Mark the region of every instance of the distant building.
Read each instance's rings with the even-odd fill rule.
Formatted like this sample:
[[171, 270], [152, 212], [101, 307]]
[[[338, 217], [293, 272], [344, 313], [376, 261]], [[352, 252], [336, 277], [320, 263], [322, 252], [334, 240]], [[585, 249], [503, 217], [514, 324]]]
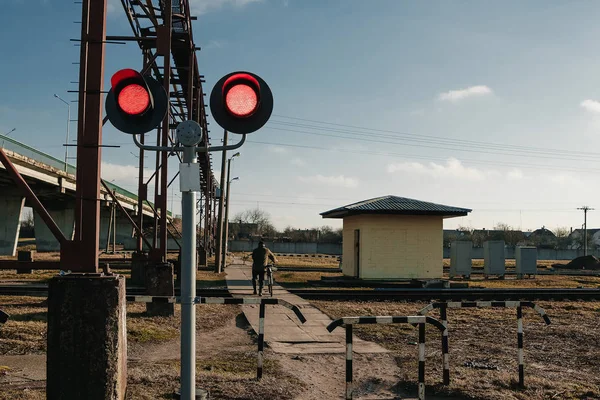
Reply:
[[[584, 237], [584, 229], [575, 229], [570, 233], [569, 238], [570, 245], [569, 246], [570, 249], [583, 249]], [[588, 241], [591, 248], [596, 248], [600, 247], [600, 228], [594, 228], [592, 229], [587, 229]]]
[[556, 235], [551, 231], [547, 229], [543, 225], [543, 227], [532, 232], [527, 238], [527, 240], [539, 248], [556, 248], [558, 241]]
[[443, 274], [443, 219], [447, 218], [467, 215], [471, 210], [437, 204], [406, 198], [388, 195], [351, 204], [321, 213], [322, 218], [343, 218], [343, 250], [342, 267], [344, 275], [365, 279], [441, 278]]

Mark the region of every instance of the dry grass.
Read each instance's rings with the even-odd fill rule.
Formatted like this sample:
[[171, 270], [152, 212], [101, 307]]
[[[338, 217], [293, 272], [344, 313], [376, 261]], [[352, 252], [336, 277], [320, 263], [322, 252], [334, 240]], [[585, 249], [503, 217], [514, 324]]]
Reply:
[[281, 286], [288, 288], [303, 288], [309, 286], [308, 281], [317, 281], [321, 280], [321, 277], [340, 277], [343, 275], [340, 273], [333, 273], [311, 272], [297, 272], [279, 271], [274, 272], [274, 278], [275, 282], [281, 284]]
[[[278, 266], [287, 267], [301, 267], [308, 268], [312, 267], [319, 268], [339, 268], [339, 261], [335, 258], [312, 257], [312, 255], [307, 255], [306, 257], [288, 256], [276, 256]], [[241, 252], [237, 252], [232, 254], [234, 256], [242, 259], [246, 261], [251, 261], [251, 253]]]
[[[429, 384], [428, 393], [460, 395], [470, 399], [528, 399], [600, 399], [600, 332], [600, 304], [596, 302], [543, 302], [538, 304], [545, 308], [552, 320], [552, 325], [546, 326], [533, 310], [524, 309], [525, 377], [526, 389], [517, 389], [516, 317], [514, 309], [473, 309], [448, 311], [451, 373], [451, 386], [441, 387], [440, 333], [428, 326], [427, 343], [426, 380]], [[363, 339], [380, 343], [392, 351], [397, 361], [402, 379], [399, 384], [411, 387], [417, 379], [417, 330], [408, 325], [356, 325], [355, 333]], [[414, 315], [427, 303], [321, 302], [312, 302], [333, 318], [362, 315]], [[467, 361], [481, 362], [498, 368], [498, 370], [484, 370], [465, 367]], [[431, 316], [438, 317], [437, 312], [432, 312]]]
[[226, 272], [219, 273], [215, 273], [213, 268], [200, 268], [197, 272], [196, 276], [197, 282], [197, 287], [205, 287], [203, 288], [212, 287], [226, 287]]
[[[209, 391], [212, 399], [269, 400], [292, 399], [301, 389], [301, 385], [298, 380], [282, 370], [278, 362], [266, 358], [264, 366], [265, 375], [261, 381], [256, 382], [256, 353], [248, 348], [248, 351], [225, 351], [218, 357], [201, 358], [197, 359], [196, 378], [197, 386]], [[172, 394], [179, 389], [179, 361], [167, 361], [149, 364], [145, 363], [136, 364], [132, 363], [128, 366], [128, 393], [126, 399], [152, 400], [162, 398], [172, 398]]]
[[496, 279], [498, 278], [485, 279], [483, 276], [471, 275], [471, 279], [467, 281], [470, 287], [501, 288], [576, 288], [580, 287], [589, 288], [595, 288], [600, 287], [600, 277], [584, 276], [571, 276], [549, 275], [538, 275], [534, 278], [528, 279], [518, 279], [514, 276], [505, 276], [505, 279]]
[[[538, 268], [545, 268], [552, 267], [553, 264], [563, 264], [565, 265], [570, 261], [566, 260], [538, 260], [537, 263]], [[484, 264], [484, 259], [472, 259], [472, 266], [477, 269], [478, 268], [483, 268]], [[515, 268], [516, 260], [514, 259], [505, 259], [505, 266], [508, 268]], [[443, 262], [444, 267], [450, 267], [450, 259], [444, 257]]]
[[[256, 345], [245, 324], [236, 328], [236, 321], [240, 313], [239, 306], [217, 305], [205, 305], [197, 307], [197, 327], [200, 337], [208, 338], [206, 345], [197, 355], [197, 386], [209, 390], [212, 399], [276, 400], [293, 398], [301, 392], [303, 387], [301, 382], [283, 370], [279, 362], [267, 355], [264, 364], [264, 377], [260, 382], [256, 382]], [[163, 399], [172, 398], [173, 393], [179, 389], [180, 362], [172, 357], [179, 356], [169, 351], [165, 353], [170, 359], [146, 361], [142, 359], [128, 362], [128, 386], [126, 399]], [[163, 318], [147, 318], [139, 314], [145, 309], [143, 304], [128, 304], [128, 339], [138, 354], [144, 354], [163, 347], [155, 345], [157, 341], [166, 340], [179, 324], [179, 313], [177, 308], [175, 317]], [[40, 400], [46, 398], [43, 382], [16, 386], [0, 387], [0, 399], [15, 399]], [[16, 301], [12, 297], [2, 304], [12, 303], [11, 310], [15, 316], [19, 313], [18, 304], [25, 308], [25, 301]], [[163, 343], [169, 349], [170, 342]], [[5, 335], [2, 329], [0, 334]]]
[[[47, 339], [47, 307], [40, 304], [43, 299], [36, 297], [0, 297], [2, 309], [11, 316], [9, 320], [0, 330], [0, 355], [42, 354], [46, 351]], [[127, 322], [128, 340], [134, 343], [161, 342], [170, 340], [179, 337], [180, 317], [180, 305], [175, 305], [175, 315], [171, 317], [149, 317], [145, 315], [146, 306], [142, 303], [127, 303]], [[206, 332], [217, 329], [239, 313], [239, 306], [233, 305], [204, 305], [196, 307], [196, 325], [198, 332]]]

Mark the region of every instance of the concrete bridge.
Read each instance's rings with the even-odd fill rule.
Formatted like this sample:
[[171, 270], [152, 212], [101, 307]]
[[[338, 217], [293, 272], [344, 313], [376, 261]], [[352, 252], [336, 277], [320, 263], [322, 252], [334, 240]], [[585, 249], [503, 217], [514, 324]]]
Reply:
[[[75, 166], [65, 165], [65, 162], [6, 136], [0, 135], [0, 145], [16, 168], [48, 211], [67, 239], [73, 239], [75, 215]], [[24, 206], [28, 206], [24, 193], [16, 185], [0, 162], [0, 255], [15, 255], [20, 231], [20, 218]], [[134, 250], [137, 246], [133, 227], [119, 207], [115, 207], [116, 214], [115, 223], [116, 243], [122, 243], [126, 250]], [[40, 216], [34, 210], [34, 223], [36, 248], [39, 252], [60, 250], [59, 244]], [[101, 208], [100, 249], [106, 248], [108, 231], [111, 221], [111, 214], [113, 207], [113, 196], [101, 185]], [[110, 183], [105, 182], [125, 211], [133, 217], [138, 214], [138, 198], [136, 194]], [[144, 204], [142, 212], [144, 213], [144, 226], [152, 225], [155, 217], [152, 205]]]

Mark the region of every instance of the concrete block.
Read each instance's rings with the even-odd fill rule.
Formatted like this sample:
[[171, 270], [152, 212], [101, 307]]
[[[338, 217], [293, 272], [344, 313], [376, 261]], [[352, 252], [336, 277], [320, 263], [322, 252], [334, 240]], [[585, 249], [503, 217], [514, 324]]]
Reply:
[[[174, 296], [174, 282], [173, 265], [170, 263], [157, 263], [159, 264], [148, 263], [145, 269], [146, 273], [145, 278], [147, 294], [153, 296]], [[153, 316], [174, 316], [174, 304], [170, 303], [146, 303], [146, 314]]]
[[204, 247], [199, 246], [198, 249], [198, 260], [199, 266], [203, 267], [207, 267], [207, 253]]
[[135, 252], [132, 253], [131, 268], [131, 284], [137, 286], [145, 286], [145, 282], [146, 274], [145, 270], [147, 265], [149, 261], [147, 253], [142, 253]]
[[484, 242], [484, 275], [495, 275], [504, 276], [505, 272], [505, 242], [501, 240], [494, 241], [490, 241]]
[[71, 274], [50, 279], [48, 303], [47, 398], [59, 400], [84, 399], [93, 400], [121, 400], [125, 398], [127, 379], [127, 353], [125, 283], [125, 278], [119, 275], [105, 276], [98, 274]]
[[[18, 261], [31, 262], [33, 262], [34, 258], [34, 251], [18, 251]], [[32, 269], [28, 268], [30, 269], [19, 269], [17, 270], [17, 274], [30, 274], [32, 273]]]
[[2, 226], [0, 229], [0, 255], [5, 255], [14, 256], [16, 252], [20, 228], [20, 216], [24, 205], [25, 199], [21, 193], [15, 190], [3, 190], [0, 196], [0, 219], [2, 222]]
[[516, 247], [516, 270], [517, 276], [520, 280], [523, 275], [537, 275], [537, 247], [527, 247]]

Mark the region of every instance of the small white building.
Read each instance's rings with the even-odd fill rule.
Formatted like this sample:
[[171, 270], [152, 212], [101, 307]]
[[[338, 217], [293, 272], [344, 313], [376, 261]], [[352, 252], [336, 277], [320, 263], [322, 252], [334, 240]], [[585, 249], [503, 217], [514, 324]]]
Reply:
[[443, 219], [447, 218], [467, 215], [471, 210], [426, 202], [412, 199], [389, 195], [359, 202], [334, 209], [320, 214], [323, 218], [343, 218], [343, 246], [342, 269], [344, 275], [364, 279], [434, 279], [443, 277]]

